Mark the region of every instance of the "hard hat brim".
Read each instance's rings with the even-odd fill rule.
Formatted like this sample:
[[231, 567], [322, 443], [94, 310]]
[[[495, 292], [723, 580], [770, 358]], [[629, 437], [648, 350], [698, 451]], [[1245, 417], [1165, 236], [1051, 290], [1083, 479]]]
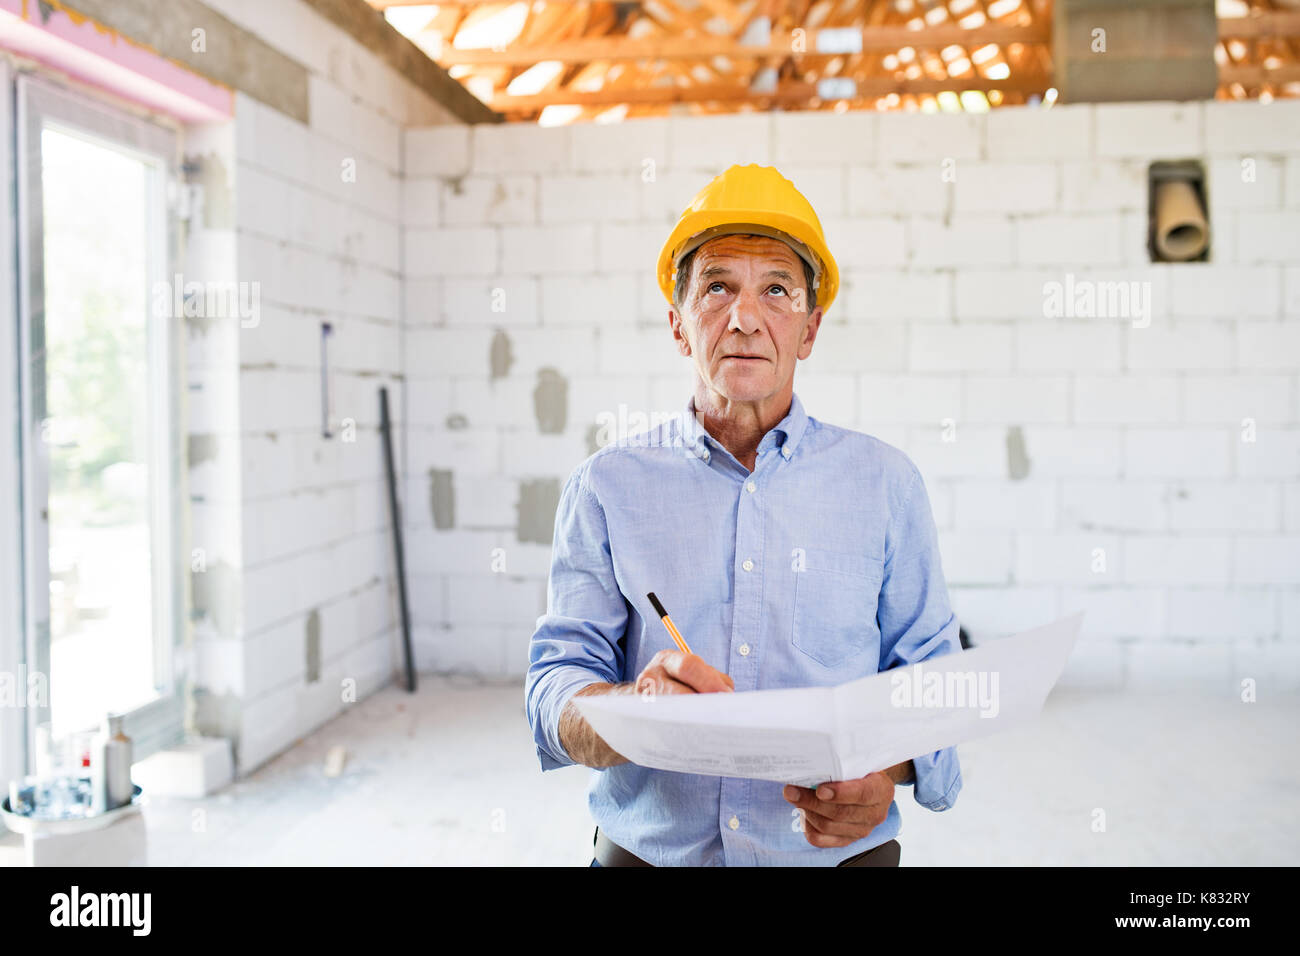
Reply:
[[783, 242], [811, 267], [814, 276], [813, 289], [819, 288], [825, 270], [820, 260], [812, 250], [804, 243], [787, 233], [759, 223], [728, 223], [709, 228], [690, 236], [672, 256], [672, 267], [674, 275], [682, 259], [693, 251], [712, 239], [727, 235], [762, 235]]
[[[753, 233], [770, 235], [788, 244], [793, 251], [813, 267], [814, 287], [818, 293], [818, 306], [824, 310], [829, 307], [838, 291], [838, 268], [821, 237], [811, 234], [807, 222], [800, 218], [777, 212], [762, 212], [757, 215], [754, 209], [723, 210], [711, 209], [685, 214], [661, 249], [657, 271], [657, 279], [665, 299], [671, 304], [677, 266], [683, 256], [708, 241], [721, 235]], [[824, 250], [824, 259], [817, 252], [818, 247]]]

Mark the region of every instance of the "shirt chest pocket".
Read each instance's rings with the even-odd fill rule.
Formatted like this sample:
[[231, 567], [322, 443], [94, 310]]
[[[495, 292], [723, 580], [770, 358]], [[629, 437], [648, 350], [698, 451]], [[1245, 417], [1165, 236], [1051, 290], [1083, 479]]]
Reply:
[[800, 653], [827, 667], [834, 667], [862, 653], [870, 647], [878, 648], [876, 617], [878, 596], [883, 577], [883, 561], [866, 555], [805, 548], [802, 567], [793, 571], [794, 585], [792, 643]]

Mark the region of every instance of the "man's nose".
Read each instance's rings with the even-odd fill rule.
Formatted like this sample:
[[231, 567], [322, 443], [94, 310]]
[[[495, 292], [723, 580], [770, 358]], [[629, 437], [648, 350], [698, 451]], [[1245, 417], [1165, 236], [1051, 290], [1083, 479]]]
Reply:
[[751, 290], [742, 289], [733, 302], [730, 313], [729, 330], [737, 330], [745, 334], [752, 334], [760, 327], [758, 293]]

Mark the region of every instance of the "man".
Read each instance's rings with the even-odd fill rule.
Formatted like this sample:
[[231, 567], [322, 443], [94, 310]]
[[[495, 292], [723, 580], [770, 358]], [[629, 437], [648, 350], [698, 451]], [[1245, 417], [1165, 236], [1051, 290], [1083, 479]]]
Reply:
[[[594, 768], [587, 801], [598, 826], [595, 865], [898, 865], [896, 785], [914, 785], [914, 800], [933, 811], [951, 807], [962, 785], [954, 747], [853, 780], [827, 782], [815, 790], [757, 780], [665, 772], [631, 764], [596, 735], [571, 702], [579, 694], [710, 693], [835, 684], [958, 650], [958, 624], [950, 609], [928, 494], [916, 467], [904, 453], [868, 435], [825, 424], [807, 415], [792, 386], [796, 362], [810, 355], [825, 311], [838, 291], [838, 272], [815, 211], [775, 168], [734, 165], [707, 185], [684, 212], [660, 254], [659, 279], [676, 348], [694, 363], [694, 392], [681, 419], [602, 448], [573, 470], [557, 510], [547, 608], [532, 638], [525, 690], [526, 707], [543, 770], [580, 763]], [[646, 596], [654, 591], [695, 653], [678, 652]]]

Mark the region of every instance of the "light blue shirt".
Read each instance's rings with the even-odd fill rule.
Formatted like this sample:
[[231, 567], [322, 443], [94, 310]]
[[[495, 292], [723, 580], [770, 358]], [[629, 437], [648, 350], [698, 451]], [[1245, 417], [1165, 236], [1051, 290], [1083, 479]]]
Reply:
[[[918, 469], [906, 454], [877, 438], [812, 419], [795, 393], [785, 418], [762, 438], [752, 474], [697, 422], [692, 396], [681, 415], [631, 437], [620, 436], [577, 466], [563, 487], [555, 524], [546, 613], [536, 621], [525, 685], [526, 709], [543, 771], [574, 764], [558, 737], [558, 718], [572, 693], [594, 682], [631, 682], [657, 652], [675, 645], [645, 594], [654, 591], [694, 653], [733, 678], [736, 691], [831, 685], [959, 650], [958, 623], [951, 611], [928, 494]], [[599, 828], [616, 843], [654, 865], [832, 865], [898, 836], [901, 820], [896, 801], [871, 834], [843, 848], [819, 848], [807, 843], [797, 814], [777, 782], [661, 771], [627, 763], [591, 772], [588, 806]], [[962, 785], [955, 747], [915, 758], [914, 800], [931, 811], [952, 807]]]

